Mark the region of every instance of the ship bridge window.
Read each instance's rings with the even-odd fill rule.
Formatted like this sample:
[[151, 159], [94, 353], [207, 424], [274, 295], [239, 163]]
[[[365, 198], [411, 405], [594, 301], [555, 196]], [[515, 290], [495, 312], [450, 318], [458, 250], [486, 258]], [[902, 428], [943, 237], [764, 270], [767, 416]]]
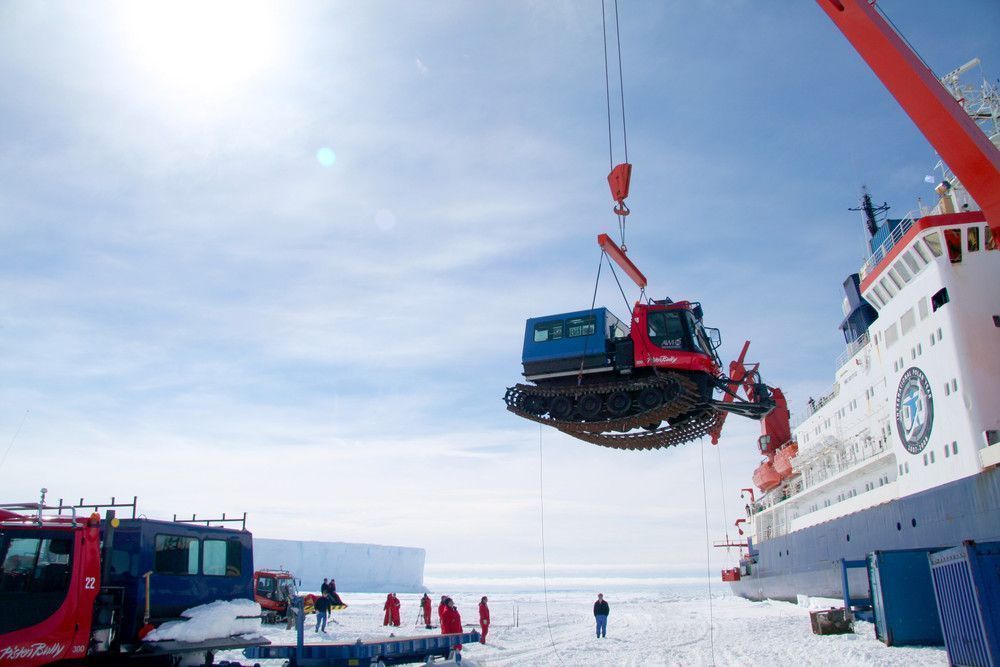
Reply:
[[920, 243], [917, 243], [912, 246], [912, 251], [918, 256], [921, 261], [921, 265], [929, 263], [931, 259], [927, 251]]
[[979, 227], [970, 227], [967, 231], [967, 250], [970, 252], [975, 252], [980, 249], [979, 238]]
[[962, 261], [961, 229], [944, 229], [945, 243], [948, 251], [949, 259], [952, 263], [958, 263]]
[[984, 233], [984, 248], [987, 250], [998, 250], [997, 239], [992, 235], [992, 228], [986, 225]]
[[873, 290], [875, 294], [883, 303], [887, 303], [889, 299], [888, 294], [883, 290], [881, 286], [877, 284], [873, 285]]
[[882, 278], [879, 283], [884, 290], [888, 293], [890, 298], [894, 296], [899, 290], [890, 282], [888, 278]]
[[912, 252], [907, 251], [903, 253], [902, 257], [904, 261], [912, 273], [915, 274], [921, 269], [921, 264], [917, 260]]
[[888, 271], [887, 276], [892, 284], [896, 287], [897, 291], [902, 288], [905, 283], [898, 275], [893, 267], [890, 267]]
[[560, 320], [544, 322], [535, 324], [534, 329], [534, 342], [542, 342], [563, 339], [563, 321]]
[[588, 336], [594, 334], [596, 327], [596, 318], [593, 316], [570, 318], [566, 320], [566, 329], [568, 337], [575, 337]]
[[681, 317], [682, 311], [661, 311], [649, 313], [647, 319], [648, 336], [653, 345], [666, 349], [684, 349], [685, 330]]
[[921, 320], [925, 319], [929, 315], [928, 301], [926, 297], [922, 297], [918, 302], [918, 306], [919, 316]]
[[909, 282], [911, 278], [910, 274], [905, 267], [901, 261], [897, 261], [894, 265], [890, 271], [890, 273], [893, 271], [898, 272], [897, 273], [904, 283]]
[[942, 246], [940, 236], [937, 232], [932, 232], [923, 239], [924, 244], [934, 257], [940, 257], [942, 254]]

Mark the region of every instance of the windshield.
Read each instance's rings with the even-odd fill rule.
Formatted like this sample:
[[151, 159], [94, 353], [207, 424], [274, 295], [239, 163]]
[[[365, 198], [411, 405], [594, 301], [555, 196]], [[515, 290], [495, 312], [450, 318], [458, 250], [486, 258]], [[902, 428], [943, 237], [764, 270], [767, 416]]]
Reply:
[[0, 634], [39, 623], [55, 612], [65, 598], [70, 585], [73, 544], [71, 533], [64, 531], [20, 531], [0, 532]]
[[684, 326], [681, 320], [682, 311], [661, 311], [647, 313], [647, 331], [650, 341], [658, 347], [665, 349], [674, 349], [679, 350], [685, 348], [684, 342], [685, 338]]

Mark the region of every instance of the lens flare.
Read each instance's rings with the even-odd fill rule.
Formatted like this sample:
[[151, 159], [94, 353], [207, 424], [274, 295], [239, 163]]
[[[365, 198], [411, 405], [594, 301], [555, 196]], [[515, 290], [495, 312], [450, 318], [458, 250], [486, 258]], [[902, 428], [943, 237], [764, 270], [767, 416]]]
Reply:
[[332, 167], [336, 160], [336, 156], [333, 150], [327, 147], [322, 147], [317, 151], [316, 156], [317, 161], [324, 167]]

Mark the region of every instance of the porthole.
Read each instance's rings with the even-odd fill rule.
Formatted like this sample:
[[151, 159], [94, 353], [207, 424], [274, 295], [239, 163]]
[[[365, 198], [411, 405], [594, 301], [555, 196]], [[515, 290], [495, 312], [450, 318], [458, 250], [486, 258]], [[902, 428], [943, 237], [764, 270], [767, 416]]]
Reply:
[[915, 518], [911, 518], [911, 526], [915, 528], [917, 524]]
[[901, 524], [902, 523], [898, 522], [896, 524], [897, 531], [901, 531]]
[[846, 541], [849, 542], [850, 542], [850, 534], [847, 534], [846, 537]]

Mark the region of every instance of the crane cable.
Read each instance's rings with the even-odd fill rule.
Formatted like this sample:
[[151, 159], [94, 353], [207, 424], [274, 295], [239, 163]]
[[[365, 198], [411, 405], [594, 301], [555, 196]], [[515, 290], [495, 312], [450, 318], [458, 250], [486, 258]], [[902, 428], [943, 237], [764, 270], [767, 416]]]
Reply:
[[706, 563], [708, 594], [709, 620], [709, 633], [711, 657], [711, 664], [715, 665], [714, 628], [714, 620], [711, 579], [710, 544], [710, 539], [708, 515], [708, 507], [706, 477], [705, 468], [704, 439], [703, 436], [700, 441], [702, 484], [704, 511], [705, 537], [706, 549]]
[[552, 649], [558, 660], [560, 665], [564, 664], [555, 643], [550, 620], [547, 592], [547, 576], [545, 544], [544, 500], [543, 451], [542, 443], [543, 441], [543, 426], [539, 423], [539, 438], [538, 442], [539, 464], [539, 498], [541, 538], [542, 572], [543, 594], [546, 622], [546, 624]]
[[[602, 31], [604, 50], [604, 61], [609, 155], [609, 168], [614, 170], [614, 146], [613, 141], [609, 64], [607, 30], [607, 20], [605, 8], [606, 0], [602, 0]], [[628, 163], [627, 129], [625, 115], [624, 90], [619, 16], [618, 9], [618, 0], [614, 0], [616, 49], [617, 49], [621, 120], [621, 129], [624, 158], [624, 162]], [[625, 240], [625, 217], [628, 211], [621, 212], [616, 208], [622, 250], [627, 251]]]

